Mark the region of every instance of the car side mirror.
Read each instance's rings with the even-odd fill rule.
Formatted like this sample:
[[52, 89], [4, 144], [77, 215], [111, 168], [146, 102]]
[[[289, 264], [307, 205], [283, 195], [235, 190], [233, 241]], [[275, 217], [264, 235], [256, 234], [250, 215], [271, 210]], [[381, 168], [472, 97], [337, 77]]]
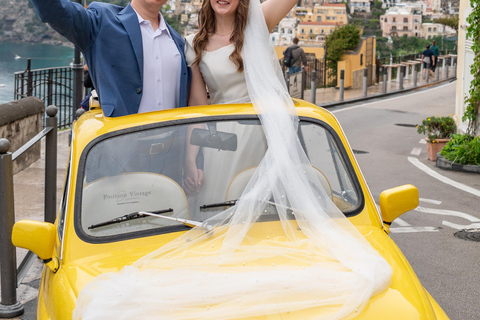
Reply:
[[419, 202], [419, 195], [418, 190], [415, 186], [411, 185], [405, 185], [386, 190], [381, 193], [380, 198], [380, 208], [383, 221], [386, 232], [389, 233], [389, 228], [392, 222], [397, 218], [404, 213], [414, 209], [418, 206]]
[[22, 220], [15, 223], [12, 232], [12, 243], [17, 247], [28, 249], [37, 255], [54, 272], [56, 272], [58, 268], [58, 259], [52, 259], [56, 238], [57, 228], [51, 223], [29, 220]]

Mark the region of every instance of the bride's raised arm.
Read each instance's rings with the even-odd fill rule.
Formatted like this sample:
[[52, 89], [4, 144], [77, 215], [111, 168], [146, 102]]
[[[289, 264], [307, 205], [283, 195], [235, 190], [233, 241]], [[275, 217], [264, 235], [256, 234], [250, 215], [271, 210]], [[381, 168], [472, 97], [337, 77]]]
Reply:
[[269, 32], [271, 32], [276, 25], [283, 19], [294, 6], [294, 5], [298, 3], [298, 0], [268, 0], [262, 3], [262, 8]]

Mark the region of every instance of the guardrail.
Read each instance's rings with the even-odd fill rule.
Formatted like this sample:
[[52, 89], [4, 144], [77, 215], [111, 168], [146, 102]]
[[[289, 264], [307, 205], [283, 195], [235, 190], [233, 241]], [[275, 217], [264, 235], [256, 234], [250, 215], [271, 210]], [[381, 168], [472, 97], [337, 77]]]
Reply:
[[6, 139], [0, 139], [0, 253], [1, 285], [0, 318], [12, 318], [24, 314], [24, 306], [17, 300], [16, 289], [26, 274], [36, 258], [35, 254], [29, 251], [18, 267], [16, 261], [16, 249], [13, 245], [11, 240], [13, 225], [15, 221], [14, 202], [13, 173], [13, 161], [26, 151], [45, 137], [45, 190], [44, 221], [54, 223], [56, 216], [56, 187], [57, 181], [56, 177], [57, 159], [57, 107], [53, 106], [49, 106], [46, 110], [45, 128], [29, 141], [12, 154], [9, 150], [10, 146], [10, 142]]
[[74, 112], [72, 107], [73, 103], [74, 89], [74, 83], [73, 79], [75, 70], [71, 67], [65, 67], [51, 68], [31, 70], [31, 60], [27, 59], [27, 67], [25, 71], [15, 72], [15, 77], [14, 100], [18, 100], [30, 96], [34, 96], [40, 99], [44, 102], [46, 108], [51, 105], [55, 105], [58, 109], [58, 129], [69, 128], [74, 119]]

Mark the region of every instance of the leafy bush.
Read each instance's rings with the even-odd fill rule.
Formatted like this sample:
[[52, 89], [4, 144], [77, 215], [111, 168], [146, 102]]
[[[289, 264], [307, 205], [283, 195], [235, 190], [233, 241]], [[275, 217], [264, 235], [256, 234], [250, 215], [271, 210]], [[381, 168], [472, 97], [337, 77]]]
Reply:
[[451, 140], [442, 148], [441, 153], [446, 159], [456, 163], [467, 165], [480, 165], [480, 137], [474, 137], [469, 135], [463, 134], [453, 134]]
[[432, 141], [436, 139], [445, 139], [449, 137], [456, 132], [456, 125], [454, 119], [449, 116], [440, 117], [436, 116], [432, 116], [422, 120], [422, 124], [417, 126], [417, 131], [419, 134], [423, 134], [427, 135], [428, 139]]

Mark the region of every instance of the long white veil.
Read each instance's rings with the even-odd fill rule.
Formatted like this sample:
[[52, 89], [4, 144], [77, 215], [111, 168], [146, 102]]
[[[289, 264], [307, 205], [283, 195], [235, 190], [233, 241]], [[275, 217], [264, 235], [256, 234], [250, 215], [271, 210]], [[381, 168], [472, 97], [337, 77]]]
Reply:
[[[245, 42], [243, 55], [248, 92], [260, 118], [268, 143], [267, 153], [235, 206], [206, 221], [213, 228], [213, 232], [206, 232], [202, 227], [197, 227], [120, 271], [99, 276], [83, 288], [78, 297], [73, 319], [245, 319], [251, 317], [296, 312], [304, 319], [339, 319], [358, 312], [373, 295], [386, 289], [390, 285], [391, 268], [383, 258], [379, 256], [324, 192], [297, 138], [298, 119], [291, 98], [288, 93], [268, 33], [259, 0], [250, 0], [248, 23], [245, 32]], [[255, 223], [273, 202], [278, 213], [281, 227], [269, 234], [260, 229]]]

